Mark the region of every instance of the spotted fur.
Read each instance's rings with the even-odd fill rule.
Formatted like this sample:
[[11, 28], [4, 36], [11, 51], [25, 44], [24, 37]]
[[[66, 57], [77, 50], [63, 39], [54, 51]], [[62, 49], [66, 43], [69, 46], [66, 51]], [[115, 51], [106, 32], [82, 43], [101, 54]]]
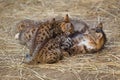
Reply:
[[24, 63], [31, 64], [46, 63], [50, 63], [49, 64], [57, 62], [63, 58], [63, 56], [67, 54], [68, 55], [70, 54], [66, 51], [65, 50], [70, 48], [73, 44], [72, 45], [72, 41], [69, 37], [61, 36], [57, 36], [57, 37], [50, 39], [49, 40], [46, 44], [43, 45], [45, 46], [42, 46], [41, 50], [39, 50], [37, 55], [34, 55], [34, 60], [31, 60], [31, 58], [29, 54], [27, 54], [25, 59], [27, 60], [25, 60], [26, 62]]
[[[18, 39], [19, 39], [20, 43], [21, 44], [26, 45], [30, 51], [30, 60], [27, 61], [28, 63], [33, 61], [37, 58], [34, 56], [38, 55], [39, 51], [41, 51], [41, 50], [45, 44], [49, 42], [50, 39], [54, 39], [57, 36], [65, 33], [66, 34], [61, 28], [65, 26], [67, 26], [67, 24], [70, 24], [69, 27], [73, 26], [70, 22], [68, 18], [68, 16], [67, 14], [63, 20], [57, 20], [57, 21], [54, 19], [50, 21], [41, 22], [37, 23], [31, 20], [27, 20], [21, 21], [22, 22], [18, 23], [17, 28], [18, 28], [18, 32], [15, 37]], [[52, 40], [53, 42], [50, 43], [53, 44], [54, 41], [55, 40]], [[46, 45], [45, 47], [47, 47]], [[45, 62], [44, 60], [43, 62]], [[51, 52], [52, 54], [52, 51]]]
[[74, 45], [71, 49], [70, 52], [73, 54], [79, 53], [77, 54], [81, 53], [85, 53], [94, 52], [101, 50], [103, 48], [105, 43], [106, 43], [106, 36], [102, 28], [103, 26], [101, 22], [100, 24], [98, 24], [96, 28], [91, 28], [93, 29], [86, 30], [86, 32], [82, 34], [79, 32], [72, 33], [74, 34], [71, 36], [69, 36], [73, 39]]

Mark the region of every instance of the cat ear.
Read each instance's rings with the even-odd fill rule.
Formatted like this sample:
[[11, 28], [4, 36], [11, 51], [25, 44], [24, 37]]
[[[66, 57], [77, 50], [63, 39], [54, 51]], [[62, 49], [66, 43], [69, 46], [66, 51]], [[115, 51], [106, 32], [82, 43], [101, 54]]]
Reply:
[[52, 20], [54, 23], [55, 19], [55, 18], [53, 18]]
[[18, 24], [18, 31], [23, 31], [21, 30], [25, 29], [26, 26], [24, 24], [20, 24], [19, 26]]
[[97, 26], [97, 27], [102, 29], [103, 27], [103, 23], [101, 21]]
[[70, 20], [68, 15], [67, 13], [65, 17], [64, 18], [65, 23], [66, 22], [70, 22]]
[[55, 22], [55, 18], [53, 18], [49, 21], [47, 22], [51, 23], [54, 23]]
[[103, 34], [102, 33], [98, 33], [97, 35], [97, 39], [101, 39], [103, 36]]

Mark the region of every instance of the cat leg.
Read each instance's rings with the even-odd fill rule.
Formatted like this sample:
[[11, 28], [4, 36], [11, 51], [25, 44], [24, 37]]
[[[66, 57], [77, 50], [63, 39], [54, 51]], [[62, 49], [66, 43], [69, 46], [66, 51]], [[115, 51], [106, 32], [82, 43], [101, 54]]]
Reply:
[[62, 54], [60, 50], [61, 49], [53, 49], [55, 50], [48, 51], [48, 52], [46, 56], [46, 63], [49, 63], [50, 64], [58, 62], [60, 59], [61, 61], [62, 55]]
[[28, 64], [36, 60], [36, 59], [38, 55], [40, 50], [44, 47], [45, 43], [46, 43], [50, 40], [48, 39], [45, 40], [45, 41], [40, 44], [38, 44], [34, 50], [34, 53], [33, 51], [32, 56], [28, 56], [26, 61], [24, 62]]

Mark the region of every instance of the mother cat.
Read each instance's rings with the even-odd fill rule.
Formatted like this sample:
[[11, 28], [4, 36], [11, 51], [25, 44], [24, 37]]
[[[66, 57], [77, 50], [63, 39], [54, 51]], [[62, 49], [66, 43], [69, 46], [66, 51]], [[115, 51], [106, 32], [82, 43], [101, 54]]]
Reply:
[[[18, 32], [15, 36], [15, 38], [19, 40], [20, 42], [20, 44], [26, 45], [30, 51], [30, 52], [31, 53], [26, 55], [25, 63], [31, 64], [32, 63], [52, 63], [56, 62], [61, 59], [62, 53], [61, 45], [62, 43], [62, 48], [68, 48], [73, 44], [71, 44], [71, 40], [68, 38], [64, 36], [58, 36], [62, 34], [63, 35], [67, 33], [71, 33], [75, 30], [72, 28], [74, 28], [72, 24], [69, 19], [69, 17], [70, 16], [66, 15], [63, 20], [58, 20], [56, 21], [53, 17], [53, 20], [51, 21], [46, 21], [37, 23], [31, 20], [24, 20], [18, 23], [16, 26], [18, 30]], [[64, 27], [67, 27], [67, 31], [63, 31]], [[64, 44], [65, 41], [65, 46]], [[68, 45], [69, 43], [70, 45]]]
[[92, 52], [93, 53], [98, 51], [102, 49], [104, 46], [106, 42], [106, 35], [103, 30], [103, 25], [104, 24], [100, 23], [94, 28], [91, 28], [87, 27], [89, 28], [85, 30], [87, 31], [83, 31], [85, 32], [81, 34], [81, 32], [77, 31], [74, 33], [68, 36], [73, 40], [73, 45], [74, 43], [73, 47], [68, 51], [72, 54], [74, 54], [87, 53]]

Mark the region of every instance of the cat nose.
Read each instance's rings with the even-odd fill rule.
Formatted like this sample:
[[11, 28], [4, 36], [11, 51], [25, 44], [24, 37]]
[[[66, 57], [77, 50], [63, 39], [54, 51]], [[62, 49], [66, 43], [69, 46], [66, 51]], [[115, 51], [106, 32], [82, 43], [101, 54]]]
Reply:
[[15, 38], [16, 40], [20, 38], [19, 37], [20, 33], [17, 33], [15, 36]]

